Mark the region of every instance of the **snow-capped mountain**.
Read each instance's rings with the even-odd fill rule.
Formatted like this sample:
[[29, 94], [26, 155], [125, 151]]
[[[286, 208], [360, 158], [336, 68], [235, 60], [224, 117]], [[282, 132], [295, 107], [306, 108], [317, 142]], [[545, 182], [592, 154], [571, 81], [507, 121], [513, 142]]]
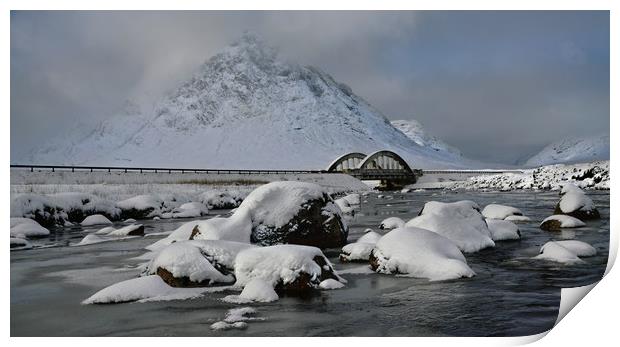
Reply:
[[429, 145], [420, 144], [397, 129], [377, 110], [352, 92], [351, 88], [334, 80], [331, 76], [314, 67], [306, 67], [280, 60], [276, 51], [252, 35], [244, 35], [241, 39], [206, 61], [193, 76], [170, 93], [148, 111], [131, 105], [118, 115], [108, 118], [89, 131], [76, 130], [33, 153], [29, 161], [40, 164], [79, 164], [221, 168], [284, 169], [322, 169], [340, 155], [351, 151], [369, 153], [383, 148], [397, 152], [415, 168], [472, 167], [477, 163]]
[[599, 160], [609, 160], [610, 156], [610, 139], [609, 135], [600, 135], [602, 136], [587, 137], [568, 139], [563, 140], [550, 144], [544, 148], [538, 153], [527, 160], [524, 164], [529, 167], [539, 166], [548, 164], [589, 162]]
[[413, 119], [408, 120], [397, 120], [391, 121], [391, 124], [420, 146], [430, 148], [438, 152], [448, 153], [453, 155], [456, 157], [462, 157], [462, 153], [456, 148], [446, 143], [440, 139], [428, 133], [422, 125], [421, 123]]

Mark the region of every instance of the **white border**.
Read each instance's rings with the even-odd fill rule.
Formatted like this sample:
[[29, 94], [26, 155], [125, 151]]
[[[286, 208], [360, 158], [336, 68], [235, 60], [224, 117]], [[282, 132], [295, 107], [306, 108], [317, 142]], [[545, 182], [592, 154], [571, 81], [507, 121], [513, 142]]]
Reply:
[[[88, 1], [66, 0], [47, 1], [43, 0], [2, 0], [0, 6], [2, 53], [0, 57], [3, 66], [0, 73], [3, 82], [0, 96], [3, 108], [1, 133], [2, 149], [2, 161], [5, 165], [0, 172], [5, 185], [0, 218], [8, 229], [9, 198], [10, 98], [10, 44], [10, 10], [77, 9], [82, 10], [111, 9], [134, 10], [166, 10], [199, 9], [207, 10], [276, 9], [316, 10], [320, 9], [341, 10], [391, 10], [405, 9], [428, 10], [474, 10], [478, 9], [509, 10], [611, 10], [611, 76], [610, 95], [617, 95], [618, 70], [614, 62], [618, 62], [618, 1], [591, 0], [587, 1], [566, 0], [562, 1], [545, 0], [493, 1], [472, 0], [466, 1], [426, 1], [406, 2], [387, 0], [378, 1], [366, 0], [350, 1], [316, 0], [304, 3], [278, 0], [246, 1], [231, 0], [218, 2], [196, 1], [164, 1], [92, 0]], [[617, 340], [618, 296], [620, 292], [620, 276], [617, 269], [610, 273], [553, 329], [537, 344], [545, 346], [588, 344], [599, 342], [610, 344]], [[204, 343], [246, 343], [262, 346], [284, 345], [351, 344], [366, 346], [381, 344], [405, 344], [477, 346], [494, 345], [516, 345], [536, 341], [546, 334], [536, 336], [513, 338], [392, 338], [388, 340], [376, 338], [309, 338], [305, 339], [289, 338], [271, 339], [267, 338], [237, 339], [228, 338], [207, 341], [203, 338], [184, 338], [173, 343], [192, 345]], [[109, 339], [63, 338], [53, 339], [11, 338], [10, 342], [26, 345], [43, 343], [55, 345], [80, 344], [98, 345], [146, 343], [156, 345], [168, 345], [172, 341], [159, 338], [132, 339], [122, 338]], [[9, 292], [10, 284], [6, 279], [2, 291], [4, 316], [1, 324], [6, 337], [10, 334], [9, 316], [10, 312]], [[611, 217], [611, 232], [610, 261], [616, 257], [618, 242], [617, 218], [614, 211]], [[620, 142], [613, 135], [618, 133], [618, 120], [614, 117], [610, 117], [611, 128], [612, 170], [618, 156], [614, 148], [619, 148]], [[5, 241], [3, 249], [5, 267], [9, 264], [9, 248]], [[610, 114], [618, 114], [617, 101], [612, 96]], [[612, 210], [617, 204], [617, 198], [612, 194], [611, 201]], [[616, 191], [618, 184], [612, 179], [612, 191]], [[572, 296], [580, 290], [573, 290]], [[611, 269], [611, 261], [607, 270]]]

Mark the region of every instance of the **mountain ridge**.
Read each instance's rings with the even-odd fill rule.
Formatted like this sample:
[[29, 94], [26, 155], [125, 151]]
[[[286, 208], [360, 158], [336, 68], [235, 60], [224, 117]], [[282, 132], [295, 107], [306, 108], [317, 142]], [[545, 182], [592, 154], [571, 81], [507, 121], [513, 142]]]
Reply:
[[383, 149], [393, 150], [402, 156], [414, 167], [450, 168], [479, 166], [480, 163], [456, 156], [452, 152], [421, 146], [391, 124], [383, 114], [353, 92], [351, 88], [316, 67], [298, 65], [278, 60], [278, 52], [251, 34], [243, 37], [199, 66], [195, 74], [166, 95], [148, 113], [130, 104], [123, 112], [99, 122], [91, 131], [76, 132], [69, 137], [56, 139], [30, 156], [32, 163], [49, 162], [71, 164], [117, 165], [130, 163], [136, 166], [176, 166], [271, 169], [320, 169], [345, 152], [370, 152]]

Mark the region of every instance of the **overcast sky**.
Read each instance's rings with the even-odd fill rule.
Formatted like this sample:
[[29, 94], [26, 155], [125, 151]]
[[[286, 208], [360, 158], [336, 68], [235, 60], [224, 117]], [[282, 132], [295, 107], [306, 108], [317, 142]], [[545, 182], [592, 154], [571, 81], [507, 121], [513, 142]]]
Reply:
[[21, 155], [47, 138], [61, 134], [79, 122], [94, 122], [112, 114], [128, 99], [149, 104], [190, 75], [201, 63], [249, 30], [280, 50], [282, 56], [301, 64], [317, 66], [348, 85], [390, 119], [417, 119], [433, 134], [462, 150], [469, 157], [485, 161], [509, 163], [532, 154], [550, 142], [568, 137], [609, 133], [609, 12], [504, 12], [482, 11], [452, 12], [430, 11], [402, 12], [55, 12], [11, 12], [11, 162], [18, 162]]

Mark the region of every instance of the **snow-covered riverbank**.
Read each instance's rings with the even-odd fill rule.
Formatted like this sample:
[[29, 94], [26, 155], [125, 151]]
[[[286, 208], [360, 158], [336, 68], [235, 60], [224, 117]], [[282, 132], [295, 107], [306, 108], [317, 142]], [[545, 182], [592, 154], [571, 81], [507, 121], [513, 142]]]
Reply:
[[479, 190], [499, 190], [506, 191], [524, 189], [559, 190], [565, 183], [572, 183], [584, 189], [599, 189], [606, 190], [610, 189], [609, 160], [588, 163], [576, 164], [561, 164], [545, 166], [533, 169], [527, 169], [520, 173], [507, 173], [487, 175], [448, 174], [444, 175], [429, 175], [410, 187], [414, 189], [456, 189]]

